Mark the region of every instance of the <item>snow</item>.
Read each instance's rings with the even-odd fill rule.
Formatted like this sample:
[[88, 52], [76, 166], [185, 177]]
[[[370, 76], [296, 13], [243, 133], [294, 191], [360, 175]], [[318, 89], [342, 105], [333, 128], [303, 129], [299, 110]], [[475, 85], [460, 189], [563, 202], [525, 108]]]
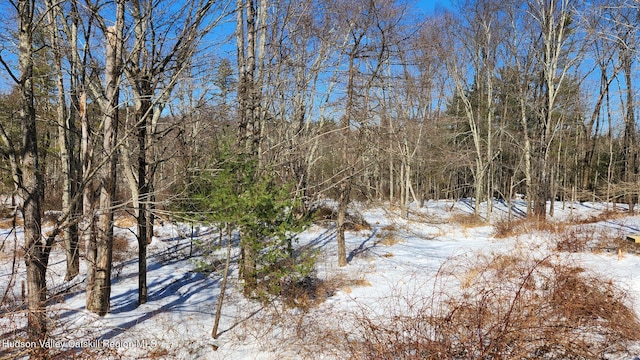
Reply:
[[[137, 247], [134, 236], [135, 229], [118, 229], [117, 233], [130, 241], [126, 259], [114, 266], [110, 313], [101, 317], [86, 311], [82, 277], [75, 279], [78, 284], [61, 302], [49, 305], [48, 311], [56, 323], [51, 336], [58, 346], [79, 346], [97, 357], [205, 359], [278, 359], [297, 358], [299, 349], [291, 334], [295, 331], [305, 331], [305, 324], [276, 323], [288, 319], [312, 319], [318, 328], [324, 325], [346, 328], [353, 326], [334, 315], [360, 311], [383, 314], [394, 295], [404, 294], [406, 300], [429, 295], [437, 285], [434, 279], [445, 262], [476, 258], [481, 254], [495, 254], [525, 251], [544, 253], [552, 251], [551, 235], [542, 231], [532, 231], [505, 238], [494, 238], [495, 225], [509, 216], [517, 217], [524, 213], [522, 200], [513, 200], [511, 213], [506, 202], [494, 201], [491, 222], [467, 225], [456, 222], [456, 216], [467, 216], [473, 212], [473, 199], [459, 201], [429, 201], [422, 207], [411, 205], [408, 219], [401, 218], [399, 209], [385, 204], [372, 205], [354, 204], [372, 228], [347, 232], [348, 267], [337, 267], [336, 231], [332, 224], [313, 225], [299, 235], [299, 245], [319, 249], [317, 273], [322, 280], [340, 276], [352, 281], [303, 315], [301, 310], [285, 310], [277, 305], [264, 305], [242, 297], [237, 279], [237, 268], [233, 268], [223, 307], [218, 339], [212, 339], [211, 334], [217, 300], [220, 290], [221, 271], [206, 274], [195, 271], [195, 258], [189, 258], [191, 239], [209, 239], [217, 236], [213, 228], [196, 227], [192, 234], [191, 225], [166, 223], [156, 227], [156, 235], [148, 250], [148, 302], [137, 307]], [[584, 268], [602, 275], [630, 292], [636, 312], [640, 311], [640, 258], [637, 254], [602, 251], [559, 254], [574, 259]], [[0, 233], [0, 279], [0, 294], [5, 293], [12, 270], [12, 251], [15, 241], [22, 245], [22, 230], [3, 229]], [[556, 203], [552, 220], [559, 222], [594, 217], [613, 206], [605, 203]], [[586, 229], [619, 236], [640, 231], [640, 216], [615, 216], [593, 223], [579, 225]], [[65, 257], [58, 246], [52, 253], [47, 278], [49, 290], [64, 288]], [[13, 341], [11, 331], [25, 326], [25, 314], [8, 314], [3, 311], [0, 321], [0, 341]], [[17, 259], [17, 276], [10, 290], [15, 298], [21, 297], [21, 283], [24, 278], [24, 262]], [[322, 347], [314, 358], [336, 358]], [[270, 321], [270, 314], [290, 312], [275, 321]], [[10, 349], [0, 346], [0, 359]], [[486, 202], [479, 210], [479, 214], [486, 215]], [[624, 205], [616, 205], [617, 210], [624, 211]], [[316, 327], [308, 327], [306, 331], [315, 331]], [[224, 258], [224, 248], [218, 252]]]

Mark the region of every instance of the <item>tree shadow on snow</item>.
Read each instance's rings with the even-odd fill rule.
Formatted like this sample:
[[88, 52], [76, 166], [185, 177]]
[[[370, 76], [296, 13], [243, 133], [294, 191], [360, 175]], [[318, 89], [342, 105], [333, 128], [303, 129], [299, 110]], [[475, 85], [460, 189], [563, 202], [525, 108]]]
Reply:
[[[183, 277], [175, 281], [170, 285], [159, 291], [150, 293], [147, 304], [152, 304], [168, 297], [177, 295], [173, 300], [155, 309], [153, 309], [116, 326], [97, 338], [98, 341], [107, 340], [111, 339], [123, 333], [132, 327], [152, 318], [161, 313], [179, 310], [181, 306], [188, 302], [194, 295], [199, 294], [205, 291], [211, 293], [211, 297], [208, 297], [202, 301], [212, 302], [214, 299], [213, 295], [214, 293], [204, 275], [196, 273], [185, 273]], [[137, 299], [137, 289], [122, 294], [118, 297], [128, 298], [124, 305], [111, 310], [111, 314], [116, 315], [124, 315], [138, 308], [137, 301], [129, 301], [133, 298]], [[201, 282], [191, 287], [185, 293], [177, 291], [180, 289], [191, 284], [195, 284]], [[193, 307], [193, 304], [188, 305]]]
[[367, 242], [368, 244], [375, 236], [378, 230], [377, 228], [374, 228], [368, 238], [363, 241], [359, 246], [359, 247], [355, 249], [350, 252], [347, 258], [347, 262], [351, 262], [355, 256], [356, 256], [369, 250], [373, 248], [378, 244], [375, 242], [369, 246], [367, 246]]

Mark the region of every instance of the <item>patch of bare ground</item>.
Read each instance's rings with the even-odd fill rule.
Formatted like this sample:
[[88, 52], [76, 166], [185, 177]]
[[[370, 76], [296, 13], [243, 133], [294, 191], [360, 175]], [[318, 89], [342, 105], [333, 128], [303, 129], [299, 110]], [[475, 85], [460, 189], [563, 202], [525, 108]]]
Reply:
[[[342, 330], [342, 324], [351, 321], [350, 315], [341, 310], [334, 309], [331, 304], [326, 304], [326, 300], [338, 291], [350, 294], [355, 287], [372, 286], [370, 282], [362, 277], [351, 277], [345, 274], [338, 274], [323, 280], [314, 285], [308, 284], [303, 287], [307, 290], [312, 290], [313, 296], [299, 296], [291, 297], [291, 294], [281, 298], [283, 302], [273, 302], [265, 304], [259, 309], [253, 312], [250, 317], [240, 321], [238, 326], [232, 334], [234, 341], [243, 342], [249, 341], [260, 344], [261, 350], [269, 352], [271, 358], [281, 357], [286, 359], [293, 358], [297, 359], [342, 358], [346, 355], [338, 345], [345, 340]], [[290, 301], [296, 299], [294, 303]]]

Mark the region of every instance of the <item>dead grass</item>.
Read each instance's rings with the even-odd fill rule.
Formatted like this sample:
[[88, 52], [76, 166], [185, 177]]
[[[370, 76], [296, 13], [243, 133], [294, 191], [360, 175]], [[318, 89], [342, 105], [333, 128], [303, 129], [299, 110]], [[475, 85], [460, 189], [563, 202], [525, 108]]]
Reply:
[[357, 232], [371, 229], [371, 226], [367, 223], [346, 223], [348, 224], [347, 228], [348, 230], [352, 230]]
[[337, 276], [327, 279], [323, 279], [313, 276], [309, 276], [295, 282], [290, 282], [284, 285], [281, 294], [283, 302], [288, 308], [297, 308], [306, 311], [319, 305], [335, 294], [339, 289], [347, 293], [351, 293], [353, 287], [372, 286], [370, 282], [363, 278], [351, 279], [341, 276]]
[[486, 225], [487, 223], [483, 218], [477, 215], [473, 214], [468, 214], [456, 213], [451, 216], [451, 221], [458, 224], [464, 228], [472, 228]]
[[128, 239], [124, 236], [114, 235], [113, 242], [113, 262], [121, 262], [127, 260], [129, 257], [129, 249], [130, 247]]
[[383, 235], [381, 240], [377, 241], [376, 244], [378, 244], [386, 246], [392, 246], [399, 243], [403, 242], [403, 240], [394, 234], [393, 233], [389, 233], [384, 235]]
[[354, 287], [372, 287], [373, 285], [367, 280], [363, 278], [359, 279], [353, 279], [343, 282], [339, 285], [339, 289], [343, 291], [348, 294], [352, 293]]
[[[587, 272], [579, 267], [555, 257], [515, 256], [495, 255], [452, 260], [445, 264], [438, 275], [434, 296], [408, 295], [393, 298], [384, 316], [371, 316], [372, 311], [368, 308], [356, 314], [356, 328], [342, 345], [349, 358], [358, 359], [584, 359], [599, 359], [614, 355], [629, 355], [628, 346], [631, 342], [640, 341], [640, 323], [636, 314], [627, 304], [631, 303], [629, 294], [608, 280]], [[452, 278], [461, 268], [474, 272], [473, 279], [460, 291], [451, 288]]]
[[124, 228], [130, 228], [137, 225], [137, 221], [135, 217], [132, 215], [126, 213], [122, 214], [121, 214], [114, 219], [114, 225], [115, 227]]
[[568, 224], [561, 222], [553, 222], [542, 219], [532, 218], [523, 218], [525, 219], [507, 220], [500, 221], [495, 224], [494, 237], [499, 238], [505, 238], [529, 233], [535, 231], [546, 231], [552, 233], [557, 233], [565, 230]]
[[588, 218], [580, 219], [574, 219], [569, 223], [574, 224], [591, 224], [604, 221], [611, 220], [620, 219], [629, 216], [629, 213], [625, 211], [611, 210], [606, 210], [596, 215], [589, 216]]
[[381, 230], [386, 231], [393, 232], [391, 231], [396, 231], [397, 229], [395, 225], [396, 224], [390, 224], [381, 228]]
[[[0, 219], [0, 229], [10, 229], [14, 227], [14, 219], [12, 218], [2, 218], [4, 219]], [[15, 226], [20, 226], [21, 228], [24, 224], [23, 221], [21, 217], [17, 217], [15, 220]]]
[[[358, 211], [353, 210], [351, 211], [347, 211], [345, 218], [345, 226], [346, 230], [361, 231], [366, 230], [370, 230], [371, 226]], [[312, 221], [319, 223], [323, 223], [329, 221], [333, 222], [337, 221], [337, 209], [324, 205], [320, 205], [313, 209], [310, 216]]]

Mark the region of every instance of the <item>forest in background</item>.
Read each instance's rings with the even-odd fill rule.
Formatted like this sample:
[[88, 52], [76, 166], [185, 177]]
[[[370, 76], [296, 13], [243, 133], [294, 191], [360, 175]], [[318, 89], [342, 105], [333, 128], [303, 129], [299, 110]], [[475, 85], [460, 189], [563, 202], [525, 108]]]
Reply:
[[[351, 201], [384, 201], [398, 205], [405, 216], [409, 202], [422, 203], [429, 199], [474, 198], [476, 204], [524, 196], [528, 203], [527, 215], [543, 219], [554, 214], [549, 202], [568, 199], [627, 203], [632, 213], [638, 200], [638, 134], [635, 116], [640, 4], [632, 0], [456, 0], [432, 13], [422, 15], [414, 3], [397, 0], [244, 0], [230, 1], [114, 0], [11, 0], [1, 5], [4, 30], [0, 36], [0, 64], [6, 84], [0, 97], [1, 190], [24, 220], [30, 337], [41, 340], [46, 335], [46, 272], [49, 253], [58, 238], [67, 248], [67, 280], [78, 276], [81, 247], [88, 265], [87, 309], [103, 315], [109, 311], [114, 213], [127, 211], [136, 218], [139, 258], [139, 304], [146, 301], [146, 245], [151, 241], [155, 218], [196, 219], [242, 230], [242, 275], [249, 296], [265, 271], [293, 253], [290, 232], [299, 228], [318, 199], [335, 199], [340, 266], [346, 265], [344, 236]], [[41, 230], [45, 210], [57, 210], [54, 231], [43, 237]], [[491, 218], [490, 205], [480, 217]], [[270, 258], [260, 258], [268, 248]]]

